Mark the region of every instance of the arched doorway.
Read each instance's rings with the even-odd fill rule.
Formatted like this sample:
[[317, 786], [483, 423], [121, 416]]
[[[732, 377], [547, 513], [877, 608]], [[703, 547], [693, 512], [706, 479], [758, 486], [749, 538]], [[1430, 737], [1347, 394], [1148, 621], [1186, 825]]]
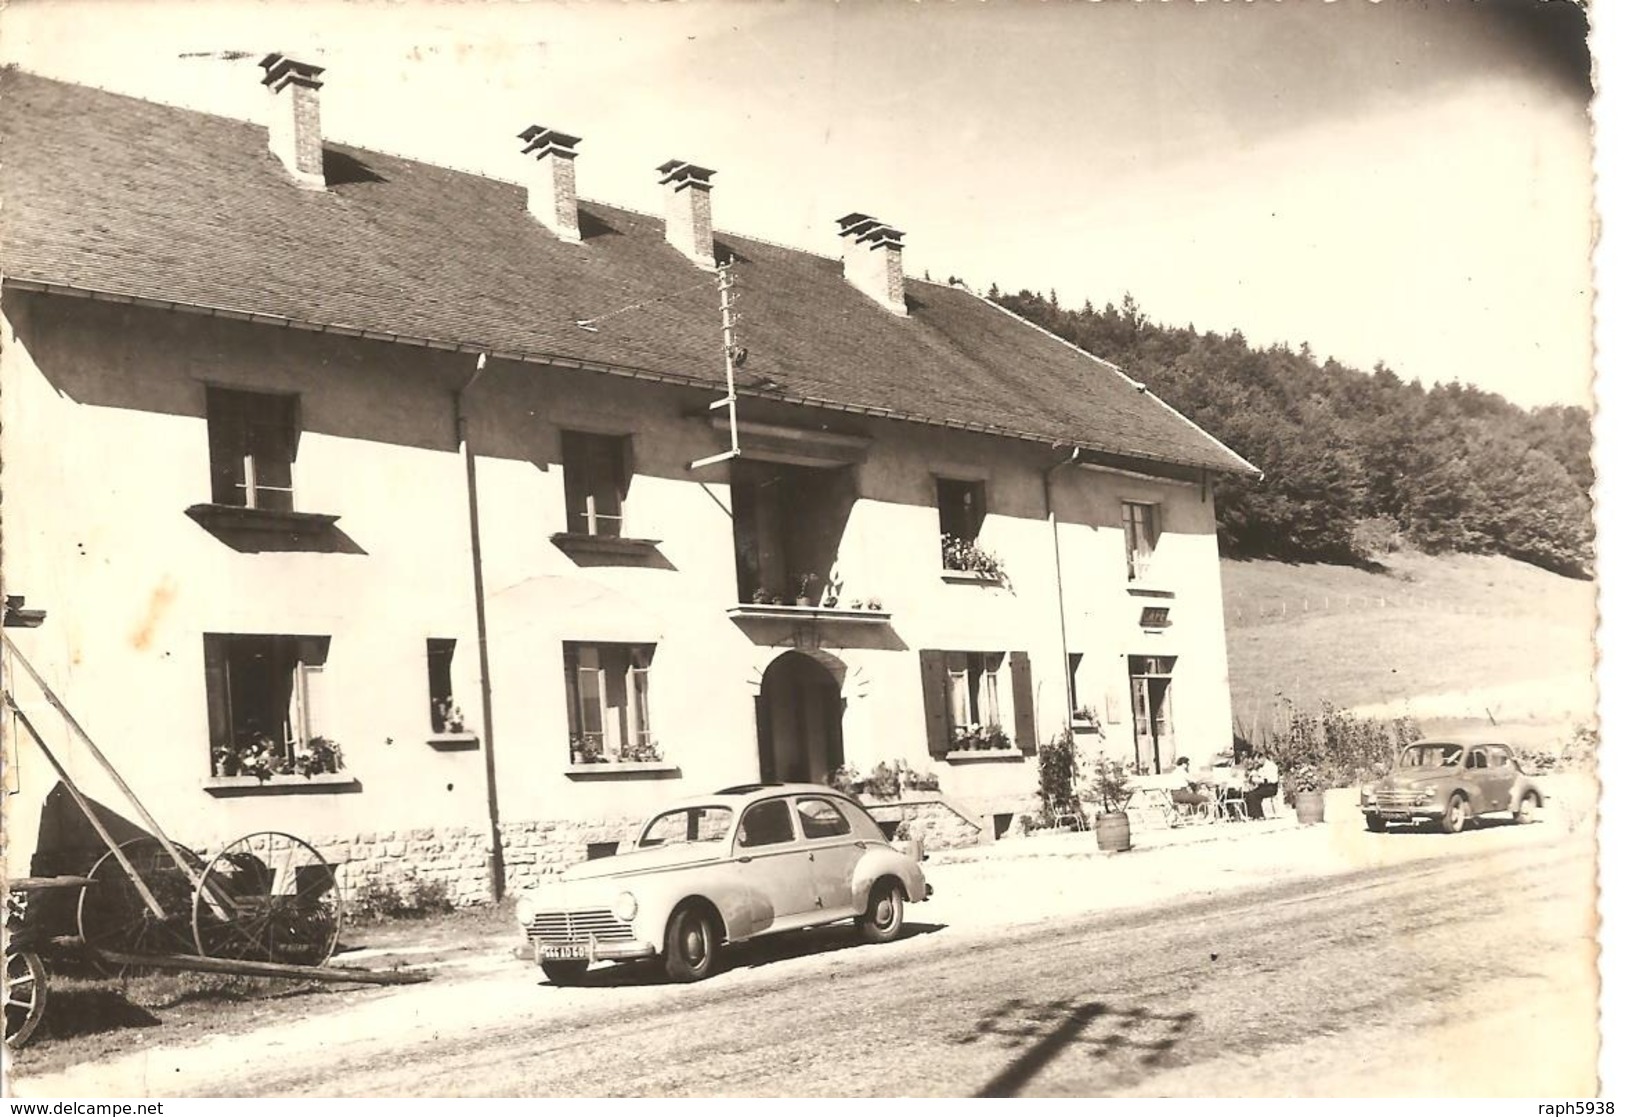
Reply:
[[838, 680], [827, 666], [807, 654], [791, 651], [776, 658], [764, 672], [757, 702], [757, 731], [761, 779], [765, 782], [824, 782], [828, 775], [844, 763], [842, 724], [844, 705]]

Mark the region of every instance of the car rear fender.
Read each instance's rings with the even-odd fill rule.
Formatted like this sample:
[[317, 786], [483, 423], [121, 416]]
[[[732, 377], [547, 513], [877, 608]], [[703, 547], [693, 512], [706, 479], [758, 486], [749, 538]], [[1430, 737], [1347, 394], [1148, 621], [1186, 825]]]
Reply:
[[921, 902], [926, 896], [924, 873], [919, 864], [910, 857], [887, 846], [871, 848], [859, 859], [854, 871], [853, 892], [859, 905], [864, 904], [876, 881], [888, 876], [895, 877], [903, 884], [906, 897], [910, 902]]

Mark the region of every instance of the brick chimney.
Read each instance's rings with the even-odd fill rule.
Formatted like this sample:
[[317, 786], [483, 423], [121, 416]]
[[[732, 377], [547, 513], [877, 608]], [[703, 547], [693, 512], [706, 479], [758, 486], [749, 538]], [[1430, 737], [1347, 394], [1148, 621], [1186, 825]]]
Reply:
[[842, 245], [843, 274], [847, 281], [894, 314], [906, 317], [907, 311], [904, 292], [902, 258], [902, 232], [868, 215], [853, 213], [839, 219], [838, 224]]
[[263, 81], [269, 92], [271, 106], [268, 133], [270, 151], [283, 163], [298, 185], [313, 189], [325, 189], [319, 98], [321, 67], [295, 61], [277, 53], [266, 55], [260, 64], [266, 71]]
[[716, 270], [710, 201], [711, 177], [715, 171], [677, 160], [670, 160], [657, 168], [661, 185], [666, 188], [666, 240], [703, 269]]
[[520, 133], [519, 138], [526, 142], [522, 153], [535, 156], [536, 164], [527, 181], [527, 206], [530, 213], [561, 240], [577, 243], [581, 240], [574, 169], [575, 149], [581, 138], [533, 124]]

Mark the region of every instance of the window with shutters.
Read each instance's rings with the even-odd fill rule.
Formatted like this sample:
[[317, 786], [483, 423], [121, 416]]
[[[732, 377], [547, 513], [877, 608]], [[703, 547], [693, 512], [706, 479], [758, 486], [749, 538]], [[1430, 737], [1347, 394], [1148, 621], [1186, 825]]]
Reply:
[[629, 439], [623, 436], [564, 431], [561, 437], [567, 512], [567, 531], [572, 534], [605, 537], [622, 536], [623, 505], [628, 489], [630, 471], [627, 462]]
[[948, 652], [946, 664], [949, 678], [950, 722], [956, 748], [1011, 748], [1000, 701], [1002, 675], [1005, 668], [1004, 653]]
[[649, 700], [649, 676], [656, 645], [568, 642], [564, 646], [564, 664], [572, 764], [655, 762], [663, 759], [651, 725]]
[[1025, 753], [1035, 750], [1030, 659], [1025, 652], [980, 652], [954, 651], [921, 651], [922, 682], [925, 696], [928, 747], [934, 757], [969, 751], [1003, 751], [1019, 748]]
[[286, 512], [294, 509], [292, 469], [298, 441], [298, 397], [294, 395], [253, 392], [211, 387], [207, 389], [207, 413], [212, 481], [212, 500], [215, 504]]
[[325, 668], [330, 641], [327, 636], [218, 634], [204, 635], [205, 664], [212, 774], [217, 777], [255, 776], [264, 781], [274, 776], [307, 776], [338, 772], [344, 765], [337, 745], [326, 734]]

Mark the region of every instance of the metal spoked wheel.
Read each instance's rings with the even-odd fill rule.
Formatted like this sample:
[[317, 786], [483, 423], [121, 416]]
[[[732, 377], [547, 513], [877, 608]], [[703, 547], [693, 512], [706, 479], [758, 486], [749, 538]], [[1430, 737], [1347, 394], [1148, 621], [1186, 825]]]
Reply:
[[37, 1028], [44, 1014], [48, 991], [48, 980], [45, 967], [40, 957], [32, 951], [20, 950], [5, 956], [4, 1042], [15, 1049], [26, 1043]]
[[80, 894], [77, 915], [79, 933], [97, 967], [109, 977], [127, 976], [140, 967], [103, 960], [100, 951], [136, 954], [192, 954], [194, 945], [187, 922], [193, 899], [193, 881], [203, 868], [202, 858], [178, 846], [179, 862], [154, 838], [139, 838], [122, 844], [118, 850], [165, 912], [163, 919], [152, 912], [126, 867], [111, 850], [99, 859], [88, 874], [89, 883]]
[[266, 831], [247, 835], [224, 848], [208, 863], [192, 903], [192, 930], [198, 952], [209, 957], [306, 965], [324, 964], [336, 949], [343, 918], [342, 894], [333, 868], [310, 843], [287, 833]]
[[1440, 829], [1447, 834], [1458, 834], [1469, 825], [1472, 817], [1471, 806], [1465, 795], [1458, 792], [1453, 794], [1440, 821]]

